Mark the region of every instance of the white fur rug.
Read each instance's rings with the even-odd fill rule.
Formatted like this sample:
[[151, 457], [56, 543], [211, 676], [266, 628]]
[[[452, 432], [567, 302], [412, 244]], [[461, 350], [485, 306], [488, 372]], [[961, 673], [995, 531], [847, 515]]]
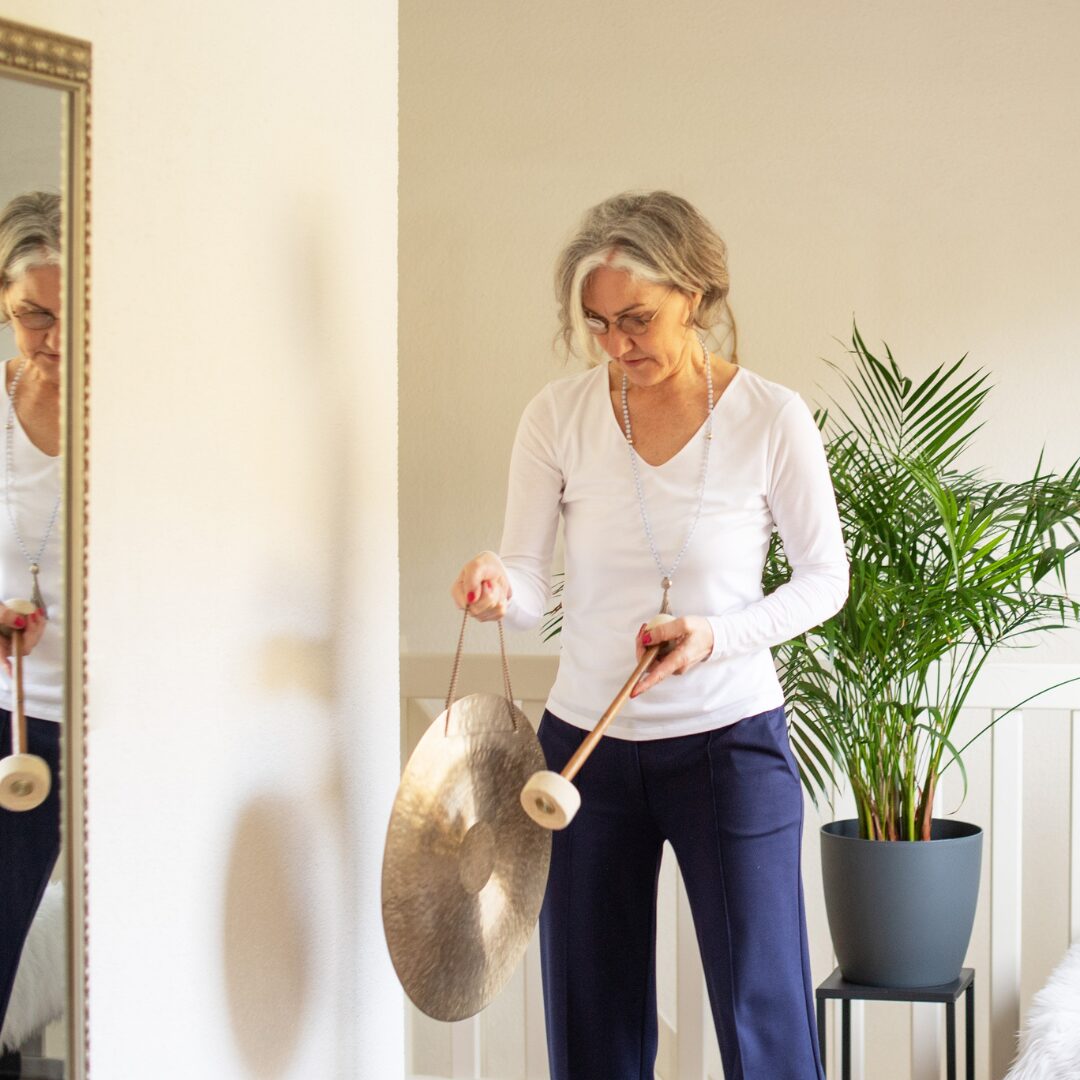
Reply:
[[1021, 1035], [1019, 1054], [1005, 1080], [1076, 1080], [1080, 1075], [1080, 944], [1072, 945], [1062, 962], [1056, 967], [1044, 987], [1035, 994]]
[[16, 1049], [28, 1038], [63, 1015], [65, 996], [65, 909], [62, 883], [56, 880], [47, 887], [25, 944], [0, 1038], [0, 1048]]

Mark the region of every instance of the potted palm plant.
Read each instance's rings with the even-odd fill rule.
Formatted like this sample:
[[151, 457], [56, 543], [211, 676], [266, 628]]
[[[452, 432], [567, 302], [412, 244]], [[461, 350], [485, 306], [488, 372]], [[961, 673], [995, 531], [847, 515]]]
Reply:
[[[994, 481], [958, 460], [978, 428], [977, 413], [990, 388], [986, 372], [966, 369], [965, 360], [937, 368], [918, 383], [904, 375], [886, 345], [884, 360], [874, 356], [854, 327], [849, 368], [838, 370], [852, 403], [819, 414], [851, 563], [851, 592], [840, 613], [774, 651], [788, 703], [792, 743], [805, 783], [815, 802], [846, 780], [856, 803], [856, 819], [828, 823], [822, 830], [823, 869], [830, 928], [841, 969], [849, 981], [897, 987], [940, 985], [958, 976], [971, 932], [978, 892], [981, 832], [975, 825], [933, 817], [935, 791], [945, 769], [958, 769], [966, 794], [965, 749], [954, 740], [955, 725], [976, 679], [991, 654], [1037, 632], [1061, 628], [1080, 618], [1080, 606], [1066, 594], [1065, 565], [1080, 545], [1080, 461], [1059, 474], [1045, 470], [1041, 456], [1031, 477], [1019, 482]], [[765, 569], [764, 591], [778, 587], [790, 574], [779, 538], [774, 537]]]

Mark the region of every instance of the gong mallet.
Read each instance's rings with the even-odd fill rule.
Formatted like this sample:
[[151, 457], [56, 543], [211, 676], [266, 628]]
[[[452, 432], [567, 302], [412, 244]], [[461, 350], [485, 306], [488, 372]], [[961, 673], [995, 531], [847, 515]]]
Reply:
[[[529, 778], [521, 792], [521, 804], [528, 815], [538, 824], [552, 830], [562, 830], [572, 821], [582, 803], [580, 793], [572, 781], [596, 746], [639, 680], [664, 646], [663, 642], [648, 647], [631, 675], [603, 715], [560, 773], [548, 770], [536, 772]], [[674, 619], [673, 615], [661, 613], [653, 617], [646, 626], [647, 631]]]
[[[47, 762], [39, 756], [28, 753], [23, 681], [23, 630], [4, 627], [0, 631], [12, 639], [13, 707], [11, 719], [12, 754], [0, 760], [0, 808], [17, 812], [33, 810], [44, 802], [51, 788], [51, 774]], [[38, 609], [32, 602], [25, 600], [7, 600], [5, 606], [18, 614], [28, 617]]]

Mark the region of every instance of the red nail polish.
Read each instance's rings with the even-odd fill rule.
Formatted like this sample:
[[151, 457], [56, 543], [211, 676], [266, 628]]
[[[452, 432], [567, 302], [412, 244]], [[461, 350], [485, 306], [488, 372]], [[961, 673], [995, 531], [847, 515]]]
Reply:
[[467, 603], [473, 603], [476, 598], [476, 594], [473, 592], [469, 592], [467, 598]]
[[642, 637], [643, 644], [647, 645], [651, 645], [651, 634], [646, 632]]
[[489, 590], [492, 588], [491, 582], [485, 579], [482, 583], [482, 588]]
[[15, 628], [20, 629], [24, 629], [26, 626], [26, 620], [23, 616], [18, 616], [14, 622]]

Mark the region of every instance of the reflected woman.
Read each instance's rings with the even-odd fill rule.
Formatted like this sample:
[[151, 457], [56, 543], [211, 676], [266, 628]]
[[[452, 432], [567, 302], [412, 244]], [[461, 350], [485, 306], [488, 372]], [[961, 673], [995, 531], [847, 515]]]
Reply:
[[[0, 1027], [6, 1012], [25, 939], [47, 885], [60, 848], [59, 733], [63, 710], [63, 661], [61, 539], [60, 533], [61, 465], [60, 389], [61, 375], [61, 204], [59, 195], [33, 191], [14, 198], [0, 213], [0, 323], [11, 324], [18, 355], [4, 363], [5, 402], [4, 455], [0, 476], [0, 600], [23, 598], [34, 600], [38, 610], [25, 618], [0, 602], [0, 625], [24, 630], [24, 681], [28, 752], [45, 759], [52, 773], [53, 783], [48, 799], [34, 810], [14, 812], [0, 807]], [[11, 753], [12, 698], [10, 637], [0, 635], [0, 757]]]

